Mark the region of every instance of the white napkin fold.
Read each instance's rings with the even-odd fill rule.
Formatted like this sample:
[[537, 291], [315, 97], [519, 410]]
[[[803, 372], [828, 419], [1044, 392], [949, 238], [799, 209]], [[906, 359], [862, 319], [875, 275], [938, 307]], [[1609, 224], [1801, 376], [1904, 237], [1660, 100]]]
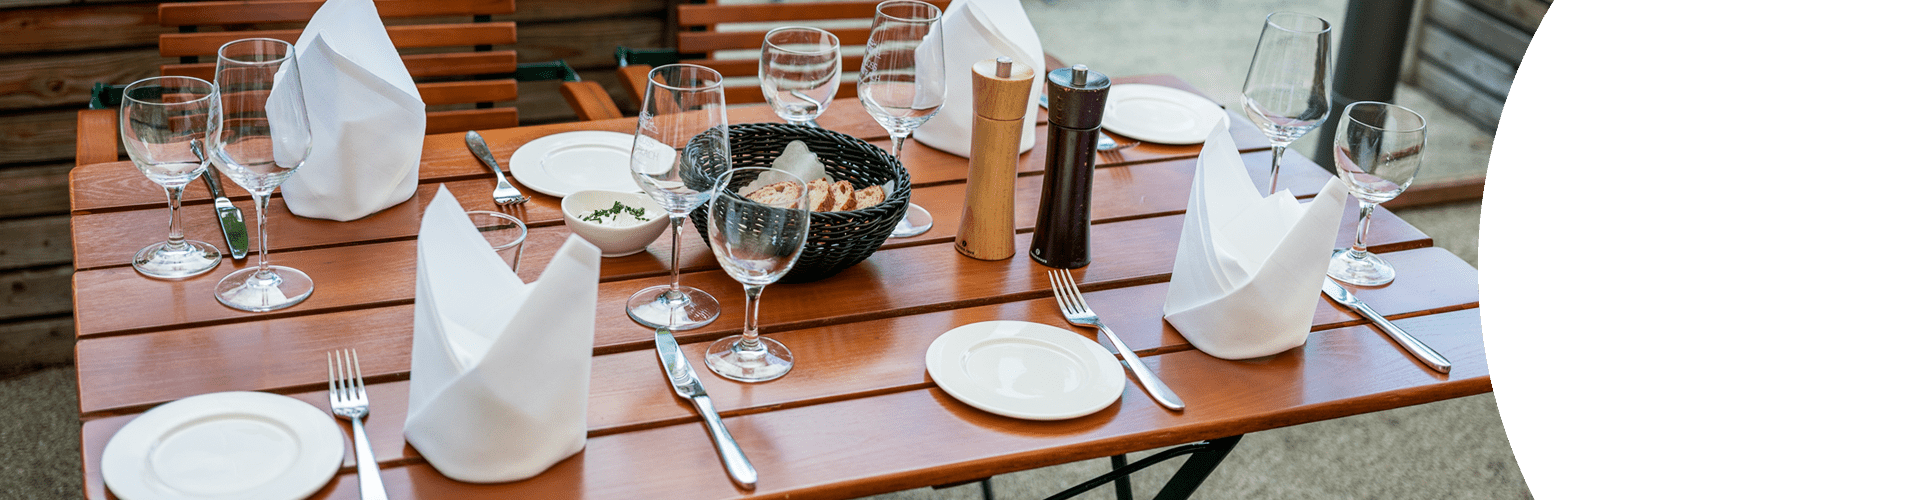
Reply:
[[1225, 359], [1244, 359], [1275, 354], [1302, 345], [1307, 338], [1348, 192], [1339, 178], [1330, 179], [1313, 201], [1302, 206], [1288, 190], [1263, 198], [1254, 185], [1223, 121], [1212, 131], [1199, 157], [1163, 315], [1192, 345], [1210, 355]]
[[[913, 138], [930, 147], [964, 157], [970, 157], [972, 119], [972, 66], [980, 61], [1005, 56], [1034, 69], [1036, 74], [1029, 97], [1029, 103], [1037, 103], [1043, 89], [1045, 61], [1039, 37], [1018, 0], [959, 0], [951, 3], [938, 25], [944, 37], [946, 98], [941, 110], [914, 132]], [[1023, 122], [1019, 150], [1024, 153], [1034, 147], [1037, 108], [1029, 106]]]
[[418, 240], [415, 316], [411, 382], [404, 434], [407, 441], [438, 471], [455, 480], [471, 482], [505, 482], [528, 478], [585, 448], [586, 416], [600, 250], [577, 236], [570, 236], [535, 283], [523, 284], [480, 235], [454, 197], [442, 186], [424, 214]]
[[425, 132], [425, 106], [412, 79], [390, 39], [371, 0], [328, 0], [319, 8], [295, 44], [295, 58], [301, 74], [313, 141], [307, 163], [280, 187], [290, 212], [305, 217], [345, 221], [361, 218], [411, 198], [418, 187], [418, 173]]

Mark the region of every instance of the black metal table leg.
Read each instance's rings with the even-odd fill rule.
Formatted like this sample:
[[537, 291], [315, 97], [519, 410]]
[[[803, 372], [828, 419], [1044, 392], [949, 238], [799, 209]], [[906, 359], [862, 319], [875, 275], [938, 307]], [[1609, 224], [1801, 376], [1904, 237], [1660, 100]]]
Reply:
[[[1130, 480], [1130, 476], [1121, 476], [1114, 479], [1115, 493], [1116, 500], [1132, 500], [1132, 494]], [[1125, 454], [1110, 457], [1111, 466], [1113, 470], [1117, 471], [1127, 466], [1128, 464]]]
[[1047, 500], [1064, 500], [1097, 488], [1102, 485], [1119, 480], [1133, 473], [1166, 460], [1183, 455], [1193, 454], [1154, 498], [1158, 500], [1182, 500], [1188, 498], [1237, 445], [1242, 436], [1232, 436], [1218, 439], [1178, 446], [1131, 463], [1124, 464], [1124, 456], [1114, 458], [1115, 470], [1084, 482], [1047, 498]]

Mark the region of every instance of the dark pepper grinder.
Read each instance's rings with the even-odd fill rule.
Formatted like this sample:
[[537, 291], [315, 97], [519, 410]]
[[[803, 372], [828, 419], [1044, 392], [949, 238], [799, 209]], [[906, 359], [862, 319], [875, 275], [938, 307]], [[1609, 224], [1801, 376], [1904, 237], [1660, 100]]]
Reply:
[[1090, 214], [1091, 190], [1097, 142], [1110, 83], [1108, 77], [1083, 65], [1068, 67], [1047, 73], [1049, 125], [1047, 157], [1041, 197], [1030, 254], [1034, 260], [1049, 267], [1069, 269], [1084, 267], [1090, 263]]

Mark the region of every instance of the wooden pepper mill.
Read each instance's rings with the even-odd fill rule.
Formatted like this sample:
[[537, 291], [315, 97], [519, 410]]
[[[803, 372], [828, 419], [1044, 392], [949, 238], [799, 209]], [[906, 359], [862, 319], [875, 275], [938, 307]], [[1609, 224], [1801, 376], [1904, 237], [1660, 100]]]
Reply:
[[1014, 187], [1021, 135], [1035, 74], [1033, 69], [1006, 57], [981, 61], [972, 66], [973, 117], [969, 171], [966, 196], [955, 244], [956, 250], [966, 256], [983, 260], [1004, 260], [1015, 255], [1013, 221]]

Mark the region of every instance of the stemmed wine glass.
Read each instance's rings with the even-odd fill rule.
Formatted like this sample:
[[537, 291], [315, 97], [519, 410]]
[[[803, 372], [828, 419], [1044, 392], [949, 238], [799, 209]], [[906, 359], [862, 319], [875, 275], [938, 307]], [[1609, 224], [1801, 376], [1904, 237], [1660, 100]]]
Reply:
[[[644, 192], [667, 211], [672, 226], [671, 279], [669, 284], [645, 288], [632, 295], [626, 305], [629, 317], [642, 325], [676, 331], [697, 328], [710, 323], [719, 316], [720, 306], [713, 296], [696, 288], [682, 286], [680, 282], [680, 251], [681, 229], [689, 214], [709, 199], [711, 192], [692, 188], [684, 183], [685, 174], [701, 171], [700, 162], [723, 161], [722, 171], [731, 164], [722, 76], [710, 67], [686, 64], [671, 64], [653, 69], [648, 76], [648, 84], [640, 109], [630, 165], [631, 173]], [[710, 129], [717, 132], [717, 140], [693, 140]]]
[[779, 117], [791, 124], [819, 127], [815, 121], [825, 110], [837, 91], [841, 74], [840, 47], [838, 37], [827, 31], [810, 27], [782, 27], [768, 32], [764, 38], [759, 61], [759, 80], [763, 95]]
[[[734, 169], [721, 176], [714, 186], [707, 227], [711, 246], [722, 268], [745, 287], [746, 307], [745, 326], [742, 334], [722, 339], [710, 345], [705, 357], [709, 369], [720, 376], [743, 382], [770, 381], [791, 371], [793, 358], [789, 349], [778, 341], [758, 336], [758, 317], [760, 298], [763, 288], [787, 274], [806, 246], [809, 221], [806, 181], [786, 172], [768, 168], [752, 167]], [[762, 186], [789, 181], [801, 189], [787, 191], [798, 195], [777, 199], [751, 199], [745, 196]]]
[[216, 91], [209, 82], [197, 78], [164, 76], [140, 80], [124, 88], [119, 125], [122, 144], [135, 166], [151, 180], [163, 187], [168, 198], [170, 221], [167, 240], [145, 247], [134, 255], [131, 266], [138, 272], [151, 277], [172, 279], [189, 277], [210, 271], [218, 265], [222, 255], [211, 243], [185, 239], [179, 208], [185, 186], [204, 172], [208, 165], [200, 150], [208, 128], [211, 114], [217, 112]]
[[1263, 131], [1272, 145], [1272, 179], [1269, 194], [1279, 191], [1279, 171], [1285, 149], [1291, 144], [1321, 125], [1331, 112], [1328, 90], [1330, 39], [1330, 24], [1321, 18], [1297, 13], [1275, 12], [1267, 16], [1242, 92], [1242, 109], [1245, 115]]
[[218, 301], [232, 308], [255, 312], [275, 310], [299, 304], [314, 291], [313, 281], [301, 270], [268, 264], [267, 214], [271, 193], [306, 161], [311, 148], [311, 133], [300, 75], [291, 44], [275, 39], [256, 38], [232, 41], [219, 48], [214, 81], [220, 90], [221, 111], [211, 136], [213, 162], [225, 175], [253, 196], [260, 233], [257, 268], [238, 270], [222, 279], [214, 288]]
[[1378, 256], [1367, 251], [1365, 244], [1371, 213], [1378, 204], [1391, 200], [1410, 186], [1420, 167], [1426, 132], [1424, 118], [1416, 112], [1401, 106], [1380, 102], [1362, 101], [1346, 106], [1334, 142], [1336, 168], [1339, 176], [1360, 203], [1361, 215], [1355, 242], [1350, 249], [1335, 250], [1327, 274], [1336, 280], [1362, 286], [1385, 285], [1395, 278], [1394, 268]]
[[[937, 6], [917, 0], [889, 0], [878, 5], [856, 87], [863, 106], [890, 135], [893, 155], [898, 159], [903, 143], [911, 132], [934, 116], [945, 101], [944, 46], [940, 33], [934, 29], [942, 14]], [[903, 238], [922, 234], [931, 228], [931, 217], [923, 207], [909, 203], [907, 216], [895, 227], [890, 237]]]

